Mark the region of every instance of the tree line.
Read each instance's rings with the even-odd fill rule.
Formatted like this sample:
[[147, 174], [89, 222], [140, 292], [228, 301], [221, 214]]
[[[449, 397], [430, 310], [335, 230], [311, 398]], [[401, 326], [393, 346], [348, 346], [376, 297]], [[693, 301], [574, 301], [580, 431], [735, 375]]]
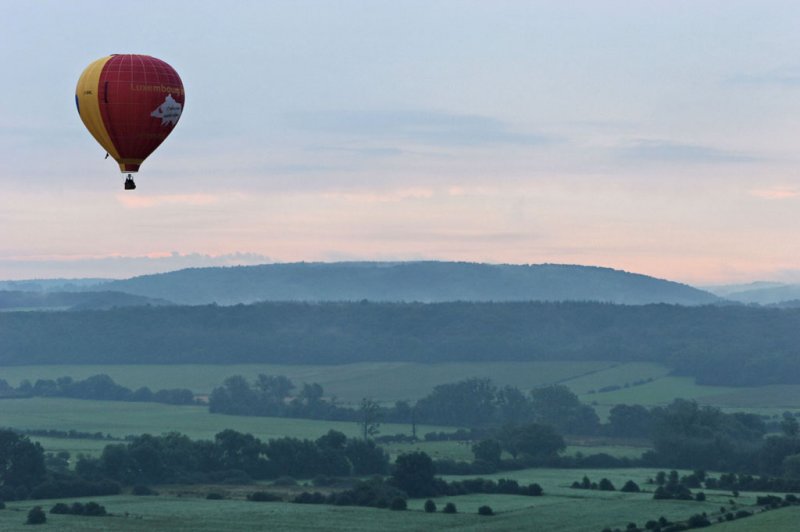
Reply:
[[399, 361], [420, 362], [574, 360], [646, 361], [666, 364], [680, 374], [693, 376], [703, 384], [749, 385], [800, 382], [800, 310], [736, 306], [685, 307], [665, 304], [634, 306], [575, 302], [445, 303], [289, 303], [271, 302], [227, 307], [217, 306], [116, 308], [104, 311], [43, 312], [7, 312], [0, 318], [0, 365], [63, 363], [64, 359], [77, 363], [113, 364], [248, 363], [335, 364], [375, 361]]
[[575, 394], [564, 386], [558, 385], [537, 388], [526, 394], [514, 386], [497, 387], [487, 378], [473, 378], [435, 386], [431, 393], [412, 404], [407, 401], [399, 401], [390, 407], [382, 407], [367, 399], [357, 409], [338, 405], [334, 399], [325, 396], [324, 388], [318, 383], [304, 384], [299, 390], [288, 377], [260, 374], [251, 381], [240, 375], [229, 377], [209, 395], [209, 412], [223, 414], [304, 418], [362, 422], [377, 421], [415, 424], [419, 423], [468, 427], [484, 427], [505, 424], [515, 425], [529, 423], [537, 423], [553, 426], [559, 433], [584, 435], [597, 433], [600, 428], [599, 418], [591, 406], [583, 404]]
[[315, 440], [291, 438], [278, 438], [263, 442], [254, 436], [228, 429], [217, 434], [213, 440], [192, 440], [184, 435], [173, 433], [157, 436], [147, 434], [134, 437], [129, 442], [106, 445], [99, 457], [78, 456], [73, 472], [67, 467], [69, 456], [59, 456], [60, 460], [45, 454], [41, 445], [12, 430], [0, 429], [0, 501], [30, 498], [57, 498], [69, 496], [87, 496], [119, 493], [122, 486], [173, 483], [248, 483], [257, 480], [290, 476], [298, 478], [309, 478], [319, 475], [346, 477], [387, 474], [389, 470], [389, 455], [372, 441], [347, 437], [342, 433], [333, 430]]
[[67, 376], [54, 379], [38, 379], [33, 383], [25, 379], [15, 388], [6, 381], [0, 378], [0, 398], [58, 397], [93, 400], [144, 402], [153, 402], [177, 405], [195, 404], [195, 398], [192, 391], [184, 388], [163, 389], [153, 392], [150, 388], [145, 386], [132, 390], [116, 383], [112, 378], [105, 374], [98, 374], [82, 380], [75, 380], [71, 377]]

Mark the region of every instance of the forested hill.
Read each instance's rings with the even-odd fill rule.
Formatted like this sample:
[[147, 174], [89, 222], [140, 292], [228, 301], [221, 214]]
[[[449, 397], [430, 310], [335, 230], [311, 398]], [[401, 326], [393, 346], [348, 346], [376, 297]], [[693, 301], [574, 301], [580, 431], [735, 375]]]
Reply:
[[118, 308], [104, 311], [41, 312], [0, 312], [0, 365], [95, 363], [302, 363], [333, 364], [369, 361], [406, 361], [429, 362], [462, 361], [587, 360], [653, 361], [667, 364], [683, 374], [696, 376], [701, 382], [723, 384], [800, 383], [800, 309], [773, 309], [739, 306], [712, 306], [690, 307], [671, 305], [626, 306], [596, 303], [359, 303], [263, 303], [252, 305]]
[[154, 305], [165, 305], [171, 303], [162, 299], [152, 298], [120, 292], [107, 291], [91, 292], [60, 292], [36, 291], [0, 290], [0, 311], [19, 310], [68, 310], [107, 309], [117, 307]]
[[564, 265], [498, 265], [445, 262], [406, 262], [402, 263], [300, 263], [234, 267], [189, 269], [111, 282], [103, 288], [192, 305], [214, 303], [224, 305], [262, 301], [396, 301], [415, 302], [472, 301], [597, 301], [627, 304], [669, 303], [687, 305], [710, 304], [721, 300], [717, 296], [682, 284], [607, 268]]

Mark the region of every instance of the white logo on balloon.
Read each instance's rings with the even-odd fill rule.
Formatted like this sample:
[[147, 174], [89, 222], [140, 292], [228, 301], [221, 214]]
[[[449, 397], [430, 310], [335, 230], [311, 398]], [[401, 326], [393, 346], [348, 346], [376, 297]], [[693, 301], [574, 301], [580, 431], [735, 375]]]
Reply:
[[161, 125], [176, 125], [181, 114], [182, 110], [181, 104], [174, 99], [171, 94], [168, 94], [164, 102], [149, 115], [152, 117], [161, 119]]

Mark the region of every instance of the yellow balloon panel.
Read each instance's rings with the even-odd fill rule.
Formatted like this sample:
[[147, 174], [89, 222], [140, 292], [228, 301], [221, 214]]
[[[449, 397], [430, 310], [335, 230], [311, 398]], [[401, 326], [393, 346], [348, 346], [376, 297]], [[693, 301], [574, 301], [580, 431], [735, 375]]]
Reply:
[[113, 56], [107, 56], [93, 62], [84, 70], [79, 79], [76, 89], [76, 100], [80, 116], [86, 127], [101, 146], [119, 163], [120, 156], [110, 137], [103, 120], [100, 109], [99, 81], [104, 65]]

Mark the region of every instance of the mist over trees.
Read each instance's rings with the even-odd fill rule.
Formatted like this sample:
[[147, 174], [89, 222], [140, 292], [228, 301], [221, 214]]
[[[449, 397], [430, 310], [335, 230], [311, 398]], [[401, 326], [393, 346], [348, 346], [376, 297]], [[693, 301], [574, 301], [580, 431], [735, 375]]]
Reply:
[[179, 364], [184, 363], [249, 363], [336, 364], [371, 361], [410, 361], [417, 362], [575, 360], [648, 361], [666, 364], [682, 375], [691, 375], [704, 384], [746, 385], [800, 382], [800, 309], [774, 309], [739, 307], [685, 307], [666, 305], [625, 306], [595, 303], [468, 303], [406, 304], [361, 302], [357, 303], [265, 303], [245, 306], [157, 307], [120, 308], [103, 311], [45, 312], [11, 312], [0, 314], [0, 364], [91, 363]]

